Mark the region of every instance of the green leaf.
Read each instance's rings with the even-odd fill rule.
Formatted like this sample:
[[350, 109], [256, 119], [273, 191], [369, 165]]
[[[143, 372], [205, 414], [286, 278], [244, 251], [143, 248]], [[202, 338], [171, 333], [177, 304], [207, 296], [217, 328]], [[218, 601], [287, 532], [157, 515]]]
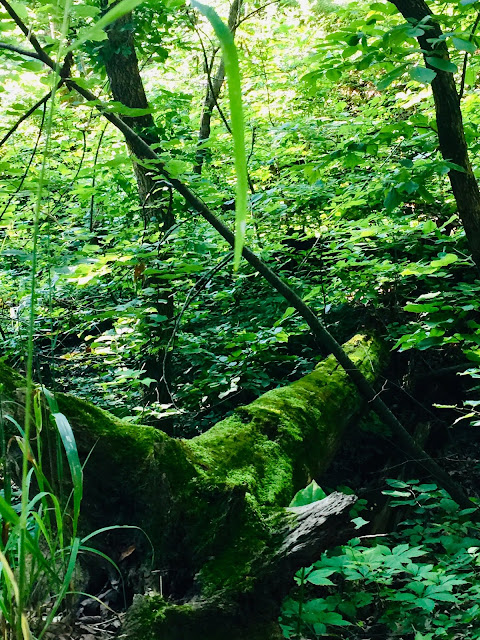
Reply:
[[368, 521], [361, 517], [357, 517], [352, 520], [352, 521], [355, 525], [355, 529], [359, 529], [360, 528], [366, 524], [368, 524], [369, 521]]
[[402, 201], [402, 199], [398, 192], [395, 188], [391, 188], [388, 193], [384, 201], [384, 206], [388, 212], [389, 212], [396, 208]]
[[289, 506], [290, 507], [297, 507], [307, 505], [322, 499], [326, 497], [325, 493], [313, 479], [312, 482], [305, 488], [296, 493]]
[[114, 6], [104, 15], [90, 28], [85, 30], [72, 44], [68, 49], [67, 52], [73, 51], [88, 40], [98, 40], [99, 38], [104, 39], [101, 33], [108, 25], [130, 12], [143, 2], [143, 0], [122, 0]]
[[475, 53], [476, 47], [474, 43], [468, 40], [456, 37], [452, 37], [452, 42], [454, 46], [458, 51], [462, 51], [470, 53]]
[[436, 268], [446, 266], [450, 264], [455, 263], [459, 259], [457, 255], [455, 254], [448, 253], [446, 254], [440, 254], [441, 256], [439, 259], [431, 261], [430, 265]]
[[432, 599], [426, 598], [417, 598], [415, 601], [418, 607], [427, 611], [430, 612], [435, 608], [435, 603]]
[[74, 519], [73, 525], [75, 532], [80, 512], [80, 508], [83, 492], [83, 472], [73, 431], [70, 424], [65, 415], [59, 412], [56, 400], [52, 393], [44, 387], [43, 391], [53, 417], [65, 451], [70, 470], [73, 485]]
[[435, 312], [439, 310], [439, 308], [433, 304], [425, 304], [411, 303], [404, 306], [404, 311], [416, 313]]
[[91, 5], [83, 4], [85, 5], [73, 5], [71, 9], [73, 15], [84, 18], [89, 17], [93, 17], [97, 16], [100, 10], [99, 8]]
[[410, 68], [408, 72], [412, 79], [418, 82], [425, 84], [430, 84], [437, 74], [436, 72], [432, 70], [425, 67], [418, 66]]
[[445, 72], [454, 73], [458, 71], [457, 66], [448, 60], [438, 57], [427, 57], [426, 62], [433, 67], [440, 70]]
[[327, 79], [333, 82], [337, 81], [341, 78], [342, 74], [340, 70], [335, 68], [331, 68], [333, 69], [328, 69], [325, 75], [326, 75]]
[[334, 612], [326, 612], [322, 614], [322, 623], [327, 624], [338, 626], [349, 626], [352, 624], [343, 618], [340, 613]]
[[476, 82], [477, 72], [475, 68], [476, 67], [468, 66], [465, 75], [465, 80], [466, 84], [470, 86], [475, 85]]
[[327, 578], [331, 575], [336, 571], [333, 569], [319, 569], [312, 572], [306, 577], [306, 581], [318, 586], [332, 586], [335, 584]]
[[385, 75], [382, 79], [377, 82], [377, 88], [381, 91], [385, 89], [395, 80], [402, 76], [404, 73], [407, 65], [404, 64]]
[[191, 4], [209, 20], [220, 42], [222, 50], [228, 84], [232, 134], [234, 142], [234, 152], [235, 166], [237, 178], [236, 193], [235, 247], [234, 252], [234, 270], [238, 269], [240, 263], [245, 237], [247, 210], [247, 194], [248, 190], [247, 169], [244, 134], [244, 122], [240, 74], [238, 56], [232, 33], [220, 18], [214, 9], [195, 0], [191, 0]]

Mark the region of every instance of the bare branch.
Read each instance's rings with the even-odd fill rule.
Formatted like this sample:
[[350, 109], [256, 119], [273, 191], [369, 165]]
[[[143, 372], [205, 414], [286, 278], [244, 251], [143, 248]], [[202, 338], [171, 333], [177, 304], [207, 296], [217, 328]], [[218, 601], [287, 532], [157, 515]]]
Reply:
[[[20, 124], [30, 117], [38, 108], [44, 104], [51, 98], [52, 92], [50, 91], [42, 98], [30, 108], [27, 112], [23, 114], [15, 124], [4, 136], [0, 141], [0, 147], [9, 139], [18, 128]], [[57, 84], [57, 89], [63, 84], [63, 80]]]
[[29, 42], [30, 42], [37, 53], [39, 59], [52, 69], [56, 68], [55, 62], [46, 53], [43, 49], [40, 43], [33, 32], [26, 25], [7, 0], [0, 0], [0, 4], [2, 5], [13, 20], [24, 34]]
[[[463, 62], [461, 81], [459, 92], [459, 100], [461, 100], [463, 96], [464, 92], [466, 77], [467, 65], [469, 53], [465, 51]], [[469, 42], [472, 42], [476, 31], [480, 22], [480, 10], [477, 14], [474, 24], [473, 24], [469, 38]]]
[[6, 43], [0, 42], [0, 49], [8, 50], [23, 56], [32, 58], [43, 61], [40, 55], [34, 51], [26, 50], [16, 46]]

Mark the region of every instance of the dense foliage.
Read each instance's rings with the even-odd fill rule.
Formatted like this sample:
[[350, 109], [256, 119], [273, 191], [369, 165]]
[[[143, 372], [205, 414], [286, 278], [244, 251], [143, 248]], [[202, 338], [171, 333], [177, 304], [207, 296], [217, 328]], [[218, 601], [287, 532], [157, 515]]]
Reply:
[[[181, 179], [232, 228], [235, 220], [235, 169], [229, 110], [218, 67], [221, 53], [209, 24], [180, 0], [134, 2], [18, 0], [2, 4], [0, 186], [0, 357], [19, 370], [26, 368], [31, 341], [35, 379], [51, 389], [83, 396], [133, 422], [153, 424], [174, 435], [190, 437], [207, 429], [215, 420], [271, 388], [300, 377], [325, 355], [295, 311], [245, 263], [234, 273], [230, 249], [145, 158], [135, 161], [121, 133], [103, 118], [97, 101], [86, 101], [37, 58], [6, 6], [11, 6], [60, 66], [67, 59], [71, 76], [152, 143], [171, 176]], [[468, 0], [429, 3], [444, 34], [437, 40], [450, 54], [423, 58], [419, 41], [429, 24], [406, 21], [392, 3], [287, 1], [263, 3], [239, 1], [232, 29], [241, 63], [250, 208], [245, 242], [297, 291], [340, 341], [363, 329], [379, 331], [397, 355], [391, 377], [424, 409], [399, 408], [410, 422], [430, 420], [433, 426], [478, 425], [477, 400], [480, 354], [480, 279], [448, 177], [465, 169], [442, 155], [431, 84], [439, 73], [453, 74], [460, 96], [464, 130], [474, 174], [479, 172], [478, 5]], [[468, 513], [458, 512], [436, 486], [395, 480], [390, 494], [412, 508], [387, 541], [356, 540], [297, 575], [298, 589], [284, 606], [283, 626], [286, 637], [333, 635], [332, 625], [355, 637], [477, 638], [478, 545]], [[133, 40], [148, 103], [142, 108], [110, 97], [115, 57], [128, 54]], [[211, 104], [211, 129], [199, 142], [199, 124], [217, 79], [219, 92]], [[425, 391], [421, 383], [441, 369], [463, 373]], [[123, 6], [118, 33], [99, 23], [107, 10]], [[219, 3], [217, 10], [226, 21], [230, 7]], [[447, 616], [446, 604], [456, 602], [453, 616]]]

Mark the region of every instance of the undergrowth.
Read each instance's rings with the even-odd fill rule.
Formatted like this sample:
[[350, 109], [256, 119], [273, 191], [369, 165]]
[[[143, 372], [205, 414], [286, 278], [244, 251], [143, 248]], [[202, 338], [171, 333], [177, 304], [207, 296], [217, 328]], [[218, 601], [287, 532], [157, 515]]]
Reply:
[[480, 539], [478, 527], [471, 517], [476, 508], [463, 510], [433, 483], [423, 484], [416, 480], [388, 480], [390, 505], [405, 518], [392, 534], [354, 538], [345, 545], [324, 553], [320, 559], [311, 566], [300, 570], [295, 577], [296, 587], [283, 606], [280, 622], [285, 638], [307, 640], [321, 637], [350, 639], [399, 638], [403, 640], [462, 639], [474, 640], [480, 637]]

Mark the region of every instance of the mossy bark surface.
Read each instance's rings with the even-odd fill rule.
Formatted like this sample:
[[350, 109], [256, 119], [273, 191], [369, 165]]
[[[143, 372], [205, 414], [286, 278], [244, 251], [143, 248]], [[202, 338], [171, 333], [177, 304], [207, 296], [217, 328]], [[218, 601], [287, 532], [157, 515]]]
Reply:
[[[259, 568], [265, 559], [275, 556], [276, 547], [282, 543], [278, 533], [285, 526], [286, 508], [295, 492], [326, 470], [341, 442], [344, 430], [358, 415], [364, 404], [352, 382], [332, 356], [317, 365], [312, 373], [286, 387], [272, 390], [215, 425], [207, 432], [190, 440], [173, 439], [155, 428], [127, 423], [85, 401], [63, 394], [56, 395], [60, 410], [66, 415], [73, 428], [81, 458], [85, 460], [83, 518], [85, 531], [116, 524], [136, 525], [142, 528], [152, 541], [155, 552], [154, 568], [163, 571], [163, 600], [156, 611], [157, 598], [149, 599], [151, 614], [157, 621], [154, 638], [184, 637], [166, 634], [158, 620], [183, 617], [185, 628], [199, 615], [207, 626], [211, 602], [223, 603], [220, 608], [226, 616], [226, 603], [236, 603], [228, 616], [239, 616], [239, 598], [253, 606]], [[374, 381], [385, 362], [385, 351], [376, 339], [357, 336], [344, 346], [347, 353], [370, 381]], [[105, 545], [116, 560], [132, 534], [129, 530], [123, 534], [111, 534]], [[3, 366], [0, 375], [7, 398], [22, 384], [22, 378]], [[132, 639], [148, 638], [147, 628], [131, 615]], [[147, 605], [138, 601], [135, 610], [144, 612]], [[178, 609], [171, 602], [185, 603]], [[204, 602], [202, 608], [191, 603]], [[260, 625], [261, 611], [256, 614]]]

